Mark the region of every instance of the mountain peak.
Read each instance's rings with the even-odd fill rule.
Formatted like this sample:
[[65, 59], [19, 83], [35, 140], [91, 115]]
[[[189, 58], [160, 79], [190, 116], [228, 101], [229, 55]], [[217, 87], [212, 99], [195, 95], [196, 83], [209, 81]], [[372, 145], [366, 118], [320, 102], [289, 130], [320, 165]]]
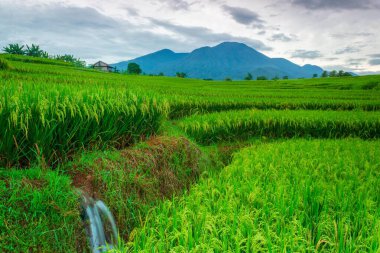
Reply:
[[163, 49], [158, 51], [157, 51], [154, 53], [152, 54], [174, 54], [175, 52], [169, 49]]
[[306, 65], [302, 67], [284, 58], [270, 58], [258, 51], [250, 47], [243, 43], [235, 42], [224, 42], [212, 47], [208, 46], [196, 49], [190, 53], [176, 53], [169, 49], [165, 49], [125, 62], [114, 65], [123, 71], [127, 66], [128, 62], [134, 62], [138, 63], [144, 72], [150, 74], [157, 74], [162, 72], [166, 75], [173, 76], [178, 72], [185, 72], [189, 77], [196, 78], [200, 78], [223, 79], [227, 77], [235, 79], [243, 79], [247, 73], [251, 73], [254, 77], [261, 76], [265, 76], [268, 78], [272, 78], [276, 76], [288, 76], [289, 78], [310, 77], [315, 73], [322, 73], [322, 69], [316, 66], [310, 65]]
[[215, 47], [215, 48], [222, 47], [236, 47], [247, 48], [248, 46], [246, 44], [238, 42], [223, 42], [221, 43], [216, 46]]

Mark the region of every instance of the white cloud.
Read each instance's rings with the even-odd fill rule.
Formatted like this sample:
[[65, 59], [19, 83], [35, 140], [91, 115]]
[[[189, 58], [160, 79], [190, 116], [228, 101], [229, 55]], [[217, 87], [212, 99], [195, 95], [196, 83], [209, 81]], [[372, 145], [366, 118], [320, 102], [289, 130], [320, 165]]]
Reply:
[[[259, 50], [274, 49], [265, 53], [272, 57], [292, 58], [298, 64], [310, 63], [323, 66], [334, 65], [352, 68], [352, 59], [366, 58], [359, 66], [369, 72], [380, 71], [380, 66], [371, 61], [370, 55], [379, 54], [380, 36], [378, 32], [379, 15], [375, 0], [358, 1], [308, 0], [295, 0], [291, 2], [283, 0], [253, 1], [247, 0], [164, 0], [130, 1], [118, 0], [109, 1], [93, 0], [9, 0], [0, 0], [0, 47], [13, 42], [40, 44], [44, 49], [55, 54], [72, 53], [89, 61], [100, 59], [112, 62], [124, 60], [165, 48], [169, 48], [175, 51], [187, 52], [202, 46], [214, 45], [224, 40], [244, 42]], [[367, 8], [374, 5], [374, 9]]]

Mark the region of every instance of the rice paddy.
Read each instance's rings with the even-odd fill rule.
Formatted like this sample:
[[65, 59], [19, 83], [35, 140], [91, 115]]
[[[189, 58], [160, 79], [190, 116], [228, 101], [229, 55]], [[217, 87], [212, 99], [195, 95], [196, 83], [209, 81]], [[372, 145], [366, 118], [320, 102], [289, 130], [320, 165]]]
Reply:
[[380, 230], [380, 187], [380, 143], [352, 140], [295, 140], [275, 143], [255, 145], [236, 154], [231, 165], [223, 169], [221, 173], [199, 182], [188, 195], [164, 203], [153, 210], [148, 216], [143, 226], [135, 230], [127, 249], [133, 252], [312, 252], [316, 251], [329, 252], [376, 252], [380, 246], [379, 236]]
[[30, 252], [85, 252], [89, 250], [79, 215], [78, 188], [95, 198], [104, 200], [116, 218], [121, 240], [114, 252], [378, 252], [380, 248], [380, 112], [380, 76], [374, 76], [266, 81], [237, 81], [227, 82], [103, 73], [50, 60], [0, 55], [0, 192], [0, 229], [0, 251]]

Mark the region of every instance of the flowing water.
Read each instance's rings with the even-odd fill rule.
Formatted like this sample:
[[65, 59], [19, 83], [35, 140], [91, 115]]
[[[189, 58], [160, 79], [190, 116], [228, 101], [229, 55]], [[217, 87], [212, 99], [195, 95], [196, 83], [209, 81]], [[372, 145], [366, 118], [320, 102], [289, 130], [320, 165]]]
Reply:
[[92, 198], [88, 197], [84, 194], [81, 194], [82, 198], [81, 202], [82, 210], [82, 218], [85, 224], [86, 233], [88, 238], [91, 249], [93, 253], [97, 253], [104, 252], [114, 247], [117, 243], [118, 234], [116, 224], [112, 214], [106, 205], [100, 200], [95, 200]]

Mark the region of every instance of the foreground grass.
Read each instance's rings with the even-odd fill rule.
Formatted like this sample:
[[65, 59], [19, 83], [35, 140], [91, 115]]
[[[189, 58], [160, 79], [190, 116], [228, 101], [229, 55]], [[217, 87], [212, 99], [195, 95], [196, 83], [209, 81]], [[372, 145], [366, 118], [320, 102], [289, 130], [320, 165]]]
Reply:
[[119, 151], [89, 152], [82, 155], [79, 161], [74, 161], [64, 166], [67, 174], [72, 178], [74, 187], [80, 189], [88, 196], [103, 200], [110, 208], [118, 225], [121, 239], [127, 239], [133, 228], [140, 225], [151, 208], [164, 199], [170, 199], [173, 195], [181, 194], [193, 184], [198, 178], [207, 161], [198, 146], [184, 138], [156, 137], [130, 148]]
[[160, 125], [162, 117], [167, 109], [164, 104], [159, 104], [154, 97], [131, 93], [132, 92], [83, 85], [71, 86], [64, 86], [35, 82], [29, 85], [24, 86], [12, 81], [9, 85], [0, 86], [0, 166], [28, 167], [41, 160], [50, 166], [69, 159], [74, 153], [84, 149], [103, 149], [107, 147], [125, 147], [156, 133]]
[[86, 251], [86, 240], [79, 212], [79, 205], [78, 196], [71, 187], [69, 178], [65, 176], [60, 175], [56, 172], [47, 171], [39, 169], [19, 170], [0, 169], [0, 252], [69, 252]]
[[357, 140], [317, 140], [311, 141], [293, 140], [280, 143], [264, 144], [245, 149], [236, 155], [232, 164], [224, 169], [220, 174], [204, 180], [194, 187], [188, 196], [173, 199], [164, 203], [150, 213], [144, 226], [134, 231], [131, 236], [131, 240], [122, 251], [143, 252], [298, 252], [313, 251], [338, 252], [377, 252], [380, 248], [380, 142], [368, 142]]

